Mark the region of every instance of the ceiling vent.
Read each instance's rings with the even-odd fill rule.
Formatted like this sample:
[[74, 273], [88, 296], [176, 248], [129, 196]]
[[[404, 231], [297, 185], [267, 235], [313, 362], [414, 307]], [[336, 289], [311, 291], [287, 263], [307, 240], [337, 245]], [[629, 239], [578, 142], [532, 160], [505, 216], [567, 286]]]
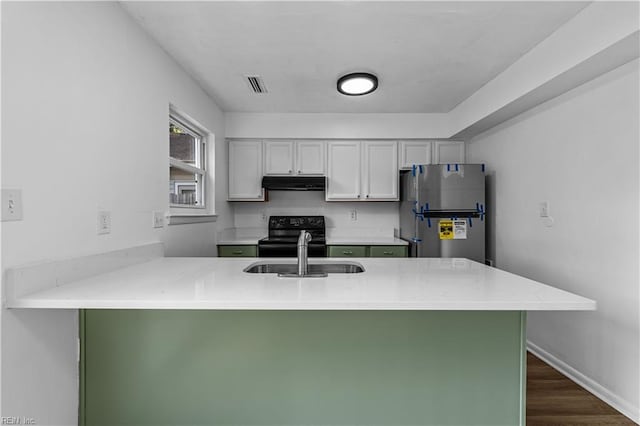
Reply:
[[244, 76], [251, 90], [255, 93], [260, 94], [267, 93], [267, 89], [261, 77], [256, 75], [246, 75]]

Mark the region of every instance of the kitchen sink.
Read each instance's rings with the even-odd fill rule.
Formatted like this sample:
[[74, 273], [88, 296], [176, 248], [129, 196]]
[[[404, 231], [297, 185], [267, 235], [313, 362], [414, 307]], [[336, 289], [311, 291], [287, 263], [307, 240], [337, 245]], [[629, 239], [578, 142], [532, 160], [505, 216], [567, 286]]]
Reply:
[[[344, 273], [348, 274], [353, 273], [360, 273], [365, 271], [364, 267], [360, 264], [355, 262], [346, 262], [342, 263], [308, 263], [308, 273], [310, 277], [316, 274], [339, 273]], [[293, 263], [278, 263], [258, 262], [250, 265], [244, 269], [244, 272], [251, 273], [266, 273], [289, 274], [297, 274], [297, 264]]]

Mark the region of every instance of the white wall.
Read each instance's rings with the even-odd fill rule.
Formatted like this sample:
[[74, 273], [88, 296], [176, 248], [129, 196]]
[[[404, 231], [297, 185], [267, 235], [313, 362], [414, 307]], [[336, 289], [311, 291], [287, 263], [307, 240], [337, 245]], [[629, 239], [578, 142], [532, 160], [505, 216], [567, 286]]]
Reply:
[[[454, 134], [493, 114], [518, 99], [521, 100], [549, 82], [586, 62], [591, 58], [599, 56], [620, 41], [633, 34], [638, 38], [640, 5], [636, 2], [594, 1], [582, 10], [578, 14], [489, 82], [454, 108], [448, 115], [451, 122], [451, 128]], [[616, 60], [616, 55], [604, 55], [598, 62], [622, 64]], [[566, 86], [575, 87], [568, 82], [559, 83], [560, 88]], [[580, 81], [579, 74], [569, 78]], [[638, 57], [636, 42], [634, 56]]]
[[225, 113], [226, 135], [231, 138], [300, 138], [307, 139], [311, 138], [328, 139], [406, 139], [447, 138], [451, 136], [448, 114], [391, 113], [273, 113]]
[[[170, 255], [215, 254], [216, 228], [231, 226], [233, 218], [226, 200], [227, 158], [222, 112], [191, 78], [146, 35], [116, 3], [88, 2], [44, 2], [40, 3], [2, 2], [2, 187], [23, 189], [24, 221], [2, 223], [2, 269], [33, 262], [79, 256], [163, 240]], [[71, 311], [2, 311], [2, 416], [31, 416], [40, 424], [74, 424], [77, 420], [76, 313]], [[219, 222], [152, 229], [151, 216], [153, 210], [168, 211], [168, 136], [167, 132], [169, 103], [191, 116], [214, 133], [218, 142], [215, 147], [216, 212], [220, 215]], [[97, 210], [110, 210], [112, 217], [112, 232], [108, 235], [96, 236]]]
[[[393, 230], [398, 227], [398, 202], [328, 202], [324, 200], [325, 193], [313, 191], [306, 192], [292, 191], [270, 191], [269, 202], [249, 202], [235, 203], [235, 226], [239, 228], [251, 227], [267, 229], [267, 221], [263, 220], [263, 212], [266, 217], [274, 215], [321, 215], [325, 216], [327, 228], [335, 228], [350, 232], [356, 232], [362, 230], [379, 235], [393, 236]], [[357, 221], [351, 221], [350, 210], [357, 210]]]
[[[599, 308], [594, 312], [530, 313], [527, 333], [530, 341], [554, 362], [568, 365], [567, 370], [636, 421], [640, 421], [640, 398], [639, 249], [638, 228], [639, 206], [639, 61], [635, 60], [474, 138], [468, 145], [467, 157], [469, 161], [486, 163], [489, 171], [490, 226], [494, 232], [488, 251], [499, 267], [596, 300]], [[554, 223], [552, 227], [538, 216], [538, 202], [548, 200]]]

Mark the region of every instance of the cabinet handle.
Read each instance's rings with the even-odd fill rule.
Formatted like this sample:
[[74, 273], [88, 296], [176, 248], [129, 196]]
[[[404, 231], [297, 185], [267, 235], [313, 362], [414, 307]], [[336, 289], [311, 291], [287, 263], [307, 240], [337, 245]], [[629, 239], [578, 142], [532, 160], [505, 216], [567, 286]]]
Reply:
[[369, 194], [368, 195], [367, 193], [366, 198], [369, 198]]
[[297, 173], [300, 174], [301, 172], [301, 170], [297, 170]]
[[344, 255], [349, 255], [353, 254], [353, 252], [349, 250], [346, 250], [344, 251], [343, 252]]
[[395, 253], [392, 251], [384, 251], [383, 254], [386, 255], [392, 255]]
[[360, 198], [360, 194], [359, 195], [358, 193], [357, 198]]
[[243, 253], [243, 251], [241, 250], [236, 250], [232, 252], [232, 254], [237, 255], [242, 255]]
[[292, 170], [290, 169], [289, 168], [288, 173], [292, 173]]

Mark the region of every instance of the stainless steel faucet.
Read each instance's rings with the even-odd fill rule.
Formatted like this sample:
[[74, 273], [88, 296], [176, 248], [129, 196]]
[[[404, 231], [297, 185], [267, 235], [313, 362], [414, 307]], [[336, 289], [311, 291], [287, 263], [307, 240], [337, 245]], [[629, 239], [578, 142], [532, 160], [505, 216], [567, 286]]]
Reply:
[[327, 272], [322, 272], [308, 273], [308, 244], [312, 238], [310, 233], [305, 230], [301, 230], [299, 236], [297, 246], [297, 273], [278, 273], [278, 277], [301, 278], [306, 277], [310, 278], [327, 277]]
[[304, 276], [308, 275], [308, 244], [312, 237], [310, 233], [305, 230], [301, 230], [299, 236], [297, 246], [297, 264], [298, 276]]

